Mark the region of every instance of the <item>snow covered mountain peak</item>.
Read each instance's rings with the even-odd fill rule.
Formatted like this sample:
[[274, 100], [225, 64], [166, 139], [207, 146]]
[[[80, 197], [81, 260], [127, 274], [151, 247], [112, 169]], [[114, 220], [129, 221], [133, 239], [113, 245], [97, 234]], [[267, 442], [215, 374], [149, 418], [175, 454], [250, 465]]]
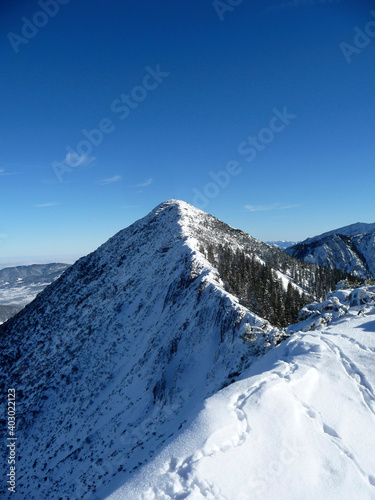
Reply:
[[[171, 223], [176, 222], [179, 224], [182, 229], [182, 234], [187, 237], [199, 237], [201, 236], [205, 238], [209, 232], [216, 229], [216, 232], [220, 232], [224, 229], [231, 231], [237, 231], [238, 233], [245, 234], [241, 231], [233, 228], [227, 224], [190, 204], [181, 200], [171, 199], [159, 204], [148, 216], [140, 220], [147, 222], [161, 215], [166, 215]], [[207, 230], [207, 226], [209, 226], [209, 230]]]
[[201, 220], [207, 217], [211, 217], [207, 213], [184, 201], [176, 199], [170, 199], [163, 202], [156, 206], [145, 218], [141, 219], [147, 221], [158, 216], [158, 215], [167, 213], [171, 218], [177, 220], [185, 218], [195, 219], [197, 223]]
[[182, 201], [170, 200], [159, 205], [142, 219], [116, 234], [94, 252], [76, 262], [20, 312], [0, 327], [0, 347], [3, 357], [0, 367], [0, 388], [15, 387], [17, 392], [17, 438], [22, 444], [17, 464], [18, 490], [19, 498], [30, 500], [55, 498], [91, 500], [102, 499], [124, 483], [139, 469], [158, 453], [199, 413], [206, 399], [233, 382], [263, 354], [279, 343], [285, 335], [244, 303], [267, 305], [277, 320], [278, 310], [286, 314], [285, 300], [318, 289], [329, 273], [303, 263]]
[[[0, 338], [3, 357], [1, 368], [1, 388], [17, 387], [18, 436], [23, 443], [17, 466], [19, 498], [34, 499], [59, 498], [62, 490], [67, 498], [101, 498], [124, 481], [168, 442], [200, 407], [205, 398], [232, 382], [238, 374], [256, 358], [255, 353], [275, 345], [281, 332], [240, 304], [237, 298], [225, 290], [218, 272], [198, 249], [205, 238], [219, 239], [222, 224], [224, 238], [230, 238], [231, 228], [185, 203], [173, 200], [161, 204], [148, 215], [115, 235], [95, 251], [69, 267], [61, 277], [42, 292], [17, 315], [0, 327]], [[252, 331], [252, 341], [244, 339], [244, 334]], [[210, 235], [206, 226], [217, 227]]]
[[204, 214], [205, 212], [182, 200], [176, 199], [170, 199], [161, 203], [154, 208], [151, 213], [157, 213], [166, 208], [172, 207], [178, 209], [197, 213], [201, 213]]

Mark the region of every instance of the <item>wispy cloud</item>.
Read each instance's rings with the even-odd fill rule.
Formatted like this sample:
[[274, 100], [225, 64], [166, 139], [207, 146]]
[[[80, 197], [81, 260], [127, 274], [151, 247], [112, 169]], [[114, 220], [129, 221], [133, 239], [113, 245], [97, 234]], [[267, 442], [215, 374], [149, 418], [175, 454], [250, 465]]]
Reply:
[[284, 210], [289, 209], [296, 208], [300, 206], [299, 204], [289, 204], [275, 203], [271, 203], [273, 204], [255, 205], [245, 205], [244, 207], [247, 211], [254, 212], [266, 211], [277, 210]]
[[119, 175], [115, 175], [112, 177], [108, 178], [99, 180], [97, 183], [99, 185], [106, 185], [118, 182], [123, 178]]
[[253, 212], [264, 211], [268, 211], [272, 210], [276, 208], [277, 204], [269, 204], [265, 205], [245, 205], [244, 208], [248, 211]]
[[4, 169], [0, 169], [0, 176], [6, 176], [17, 175], [20, 173], [18, 172], [8, 172]]
[[56, 202], [48, 202], [50, 203], [36, 204], [32, 206], [39, 208], [44, 208], [54, 206], [56, 206], [60, 204]]
[[152, 178], [148, 178], [145, 182], [134, 185], [130, 185], [130, 187], [135, 188], [143, 188], [148, 186], [152, 184], [153, 180]]
[[72, 172], [74, 169], [79, 167], [85, 169], [90, 167], [91, 163], [97, 159], [95, 157], [84, 155], [80, 155], [76, 153], [67, 153], [64, 159], [60, 161], [55, 161], [51, 163], [52, 170], [54, 171], [56, 179], [42, 179], [41, 182], [46, 184], [65, 183], [70, 181], [63, 180], [63, 176], [68, 173]]
[[86, 166], [96, 160], [96, 158], [85, 155], [81, 155], [69, 153], [67, 153], [66, 158], [65, 156], [64, 162], [67, 166], [72, 167]]

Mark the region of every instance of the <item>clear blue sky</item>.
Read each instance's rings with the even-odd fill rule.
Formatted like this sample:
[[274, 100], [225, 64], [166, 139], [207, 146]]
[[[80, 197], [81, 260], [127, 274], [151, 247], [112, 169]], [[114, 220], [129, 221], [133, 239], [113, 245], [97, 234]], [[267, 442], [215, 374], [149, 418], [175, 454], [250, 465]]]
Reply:
[[[170, 197], [183, 199], [262, 240], [279, 239], [299, 240], [353, 222], [374, 222], [375, 100], [375, 23], [374, 2], [353, 0], [291, 0], [231, 0], [147, 1], [61, 0], [61, 4], [31, 1], [2, 1], [0, 53], [1, 61], [0, 95], [1, 125], [0, 187], [1, 191], [0, 261], [43, 256], [47, 259], [87, 253]], [[369, 38], [358, 37], [354, 46], [355, 26], [372, 34]], [[213, 180], [209, 175], [229, 168], [232, 172]], [[355, 47], [355, 52], [343, 54], [342, 41]], [[281, 122], [274, 111], [294, 116]], [[204, 203], [196, 197], [197, 191], [208, 194]], [[89, 132], [101, 126], [103, 131], [90, 136]], [[95, 145], [88, 144], [84, 129]], [[41, 14], [43, 3], [49, 13]]]

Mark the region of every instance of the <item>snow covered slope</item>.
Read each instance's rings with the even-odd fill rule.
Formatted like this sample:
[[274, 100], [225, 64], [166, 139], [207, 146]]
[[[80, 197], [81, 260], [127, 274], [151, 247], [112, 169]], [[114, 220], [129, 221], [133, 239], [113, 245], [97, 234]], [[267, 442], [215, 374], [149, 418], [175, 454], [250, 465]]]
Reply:
[[[108, 500], [174, 500], [178, 499], [245, 500], [261, 499], [266, 500], [373, 500], [375, 496], [375, 309], [374, 305], [375, 287], [353, 291], [344, 290], [330, 295], [330, 303], [341, 307], [332, 307], [315, 305], [315, 317], [323, 314], [328, 325], [305, 332], [300, 331], [261, 358], [242, 374], [241, 380], [215, 394], [205, 402], [204, 407], [185, 430], [127, 484], [108, 497]], [[337, 320], [332, 320], [332, 313], [336, 314]], [[307, 328], [307, 319], [302, 326]]]
[[375, 278], [375, 224], [356, 223], [352, 225], [331, 231], [318, 236], [313, 237], [286, 249], [286, 253], [293, 256], [310, 263], [314, 263], [332, 269], [338, 269], [344, 272], [351, 273], [359, 277], [364, 278], [371, 276]]

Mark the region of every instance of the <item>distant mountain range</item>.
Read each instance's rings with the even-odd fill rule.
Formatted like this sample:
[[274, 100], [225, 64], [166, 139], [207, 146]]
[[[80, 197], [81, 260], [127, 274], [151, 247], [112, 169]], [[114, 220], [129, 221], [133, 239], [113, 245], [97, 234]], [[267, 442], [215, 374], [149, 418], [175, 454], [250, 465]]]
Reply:
[[329, 269], [338, 269], [343, 272], [352, 274], [360, 278], [364, 278], [375, 277], [375, 224], [357, 223], [327, 232], [304, 241], [286, 249], [286, 253], [299, 259], [325, 267]]
[[297, 244], [297, 242], [293, 241], [282, 240], [279, 240], [275, 241], [267, 241], [266, 243], [270, 245], [278, 248], [282, 250], [283, 250], [289, 247]]
[[30, 302], [47, 286], [59, 277], [69, 266], [69, 264], [55, 263], [49, 264], [38, 264], [23, 266], [12, 267], [0, 269], [0, 323], [4, 322], [13, 315], [20, 311], [24, 306]]
[[323, 297], [343, 275], [298, 260], [260, 241], [181, 201], [171, 200], [158, 206], [148, 215], [117, 234], [92, 253], [72, 265], [18, 314], [0, 326], [1, 351], [3, 355], [0, 371], [1, 390], [17, 387], [17, 437], [22, 444], [22, 454], [18, 457], [17, 474], [19, 498], [35, 499], [60, 498], [102, 499], [131, 476], [172, 440], [201, 409], [205, 399], [236, 380], [256, 359], [281, 342], [287, 333], [278, 327], [288, 324], [304, 304]]

